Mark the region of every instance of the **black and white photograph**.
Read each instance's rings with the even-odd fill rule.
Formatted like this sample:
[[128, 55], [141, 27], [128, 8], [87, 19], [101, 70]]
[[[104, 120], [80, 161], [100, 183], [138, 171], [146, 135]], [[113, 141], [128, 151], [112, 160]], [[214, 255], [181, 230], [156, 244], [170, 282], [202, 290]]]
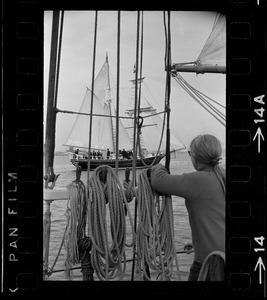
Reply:
[[[58, 12], [46, 11], [44, 17], [44, 66], [45, 174], [47, 178], [44, 193], [44, 280], [72, 280], [173, 281], [223, 281], [225, 257], [225, 201], [226, 47], [226, 16], [220, 12], [182, 11], [74, 11]], [[89, 247], [86, 255], [84, 243]]]
[[75, 296], [143, 297], [152, 296], [266, 298], [266, 83], [266, 0], [180, 0], [168, 5], [152, 4], [148, 6], [132, 3], [129, 9], [125, 3], [89, 3], [82, 1], [2, 0], [2, 32], [2, 208], [1, 293], [9, 295]]

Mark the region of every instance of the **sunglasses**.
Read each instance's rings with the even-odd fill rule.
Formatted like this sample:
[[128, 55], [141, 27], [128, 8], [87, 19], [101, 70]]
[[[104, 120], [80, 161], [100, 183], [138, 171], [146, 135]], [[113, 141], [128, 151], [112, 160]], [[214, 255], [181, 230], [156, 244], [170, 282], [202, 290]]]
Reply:
[[189, 156], [191, 156], [191, 151], [188, 151]]

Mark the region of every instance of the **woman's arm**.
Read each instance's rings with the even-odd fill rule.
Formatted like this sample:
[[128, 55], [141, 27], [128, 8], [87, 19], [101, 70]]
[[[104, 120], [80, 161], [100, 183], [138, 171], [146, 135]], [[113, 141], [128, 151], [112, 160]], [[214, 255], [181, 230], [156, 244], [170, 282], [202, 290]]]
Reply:
[[176, 195], [185, 198], [190, 197], [194, 192], [194, 187], [198, 180], [197, 172], [179, 175], [173, 175], [169, 174], [166, 168], [161, 164], [157, 164], [156, 166], [152, 167], [151, 172], [151, 185], [154, 190], [158, 192], [163, 194]]

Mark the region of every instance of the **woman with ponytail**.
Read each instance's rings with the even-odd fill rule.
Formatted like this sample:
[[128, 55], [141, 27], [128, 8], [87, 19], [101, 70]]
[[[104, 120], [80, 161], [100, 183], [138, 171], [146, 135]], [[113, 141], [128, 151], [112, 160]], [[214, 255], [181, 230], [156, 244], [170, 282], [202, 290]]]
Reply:
[[225, 186], [225, 171], [218, 165], [221, 159], [222, 151], [221, 144], [215, 136], [208, 134], [196, 136], [191, 142], [189, 154], [193, 165], [196, 171], [179, 175], [171, 175], [163, 165], [159, 164], [151, 168], [151, 184], [154, 190], [159, 193], [179, 196], [185, 199], [185, 203], [188, 213], [192, 236], [192, 242], [194, 249], [194, 261], [190, 269], [188, 281], [197, 281], [201, 267], [205, 259], [211, 252], [216, 251], [225, 252], [225, 195], [226, 191]]

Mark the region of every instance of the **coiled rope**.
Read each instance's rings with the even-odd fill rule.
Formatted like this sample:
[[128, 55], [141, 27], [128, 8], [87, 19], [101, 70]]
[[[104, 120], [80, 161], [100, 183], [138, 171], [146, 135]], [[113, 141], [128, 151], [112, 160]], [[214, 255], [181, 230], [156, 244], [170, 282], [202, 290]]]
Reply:
[[175, 261], [179, 280], [181, 280], [180, 275], [178, 261], [175, 248], [172, 201], [165, 196], [161, 196], [153, 191], [150, 184], [147, 174], [147, 170], [145, 170], [139, 174], [137, 195], [138, 201], [138, 209], [139, 221], [136, 235], [137, 245], [137, 279], [140, 280], [142, 275], [145, 280], [150, 280], [150, 274], [148, 274], [147, 266], [153, 271], [155, 271], [158, 278], [163, 281], [170, 280], [172, 275], [174, 261]]
[[65, 266], [65, 274], [67, 279], [71, 279], [72, 275], [72, 266], [80, 262], [78, 247], [78, 241], [85, 236], [86, 219], [87, 209], [87, 205], [86, 188], [82, 181], [76, 180], [67, 186], [68, 194], [68, 200], [66, 213], [67, 223], [66, 230], [64, 236], [64, 246], [67, 253], [64, 266]]
[[[114, 170], [110, 167], [106, 165], [97, 167], [91, 176], [88, 189], [89, 191], [88, 216], [88, 229], [89, 235], [92, 240], [91, 261], [92, 265], [97, 276], [100, 280], [110, 280], [115, 279], [122, 280], [126, 267], [126, 263], [125, 246], [131, 247], [134, 243], [134, 237], [133, 222], [127, 201], [124, 195], [123, 188]], [[133, 239], [130, 244], [126, 244], [126, 227], [125, 206], [129, 217], [129, 218]]]

